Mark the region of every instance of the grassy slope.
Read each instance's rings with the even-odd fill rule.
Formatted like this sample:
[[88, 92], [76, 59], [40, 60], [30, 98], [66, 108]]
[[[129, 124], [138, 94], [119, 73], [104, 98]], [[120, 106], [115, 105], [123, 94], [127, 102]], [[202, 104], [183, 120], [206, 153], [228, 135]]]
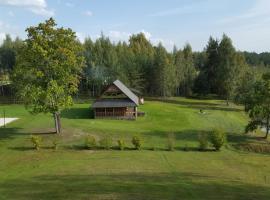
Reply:
[[[11, 124], [5, 129], [0, 129], [0, 199], [137, 199], [269, 199], [270, 193], [270, 159], [269, 155], [245, 153], [234, 150], [229, 145], [220, 152], [203, 152], [191, 151], [187, 152], [180, 150], [185, 146], [192, 147], [197, 146], [197, 133], [210, 130], [215, 127], [222, 128], [229, 134], [229, 144], [250, 139], [240, 134], [248, 120], [240, 107], [226, 107], [224, 102], [211, 100], [204, 101], [190, 100], [179, 98], [174, 98], [166, 102], [148, 101], [139, 109], [146, 112], [146, 116], [135, 121], [95, 120], [89, 118], [89, 104], [76, 104], [71, 110], [63, 112], [63, 121], [64, 131], [62, 136], [58, 136], [62, 143], [60, 150], [55, 152], [49, 148], [52, 138], [58, 137], [48, 132], [52, 131], [53, 122], [49, 115], [32, 116], [26, 112], [22, 106], [13, 105], [9, 106], [0, 106], [0, 110], [5, 107], [8, 116], [22, 118]], [[144, 150], [139, 152], [135, 151], [91, 151], [81, 150], [75, 147], [83, 143], [83, 138], [88, 132], [99, 137], [105, 134], [110, 134], [115, 138], [125, 138], [127, 145], [131, 147], [130, 140], [132, 135], [139, 133], [145, 140], [145, 148], [158, 147], [159, 151]], [[44, 148], [39, 152], [32, 151], [29, 139], [29, 134], [40, 133], [44, 139]], [[179, 150], [173, 152], [165, 151], [167, 132], [174, 132], [177, 140], [176, 144]], [[203, 115], [198, 113], [201, 107], [207, 113]]]

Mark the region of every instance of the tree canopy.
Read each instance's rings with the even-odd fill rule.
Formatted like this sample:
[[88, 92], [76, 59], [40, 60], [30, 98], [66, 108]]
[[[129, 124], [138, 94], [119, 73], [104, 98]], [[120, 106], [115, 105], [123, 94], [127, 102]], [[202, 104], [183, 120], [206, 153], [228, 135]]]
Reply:
[[51, 18], [43, 23], [41, 23], [37, 26], [33, 26], [26, 29], [28, 36], [25, 41], [25, 45], [20, 50], [17, 63], [13, 75], [13, 81], [17, 91], [18, 96], [22, 99], [26, 106], [32, 114], [43, 113], [52, 113], [55, 118], [56, 130], [58, 134], [61, 130], [60, 119], [60, 113], [62, 109], [70, 107], [72, 104], [72, 95], [76, 93], [78, 89], [79, 80], [84, 64], [84, 59], [81, 46], [76, 39], [76, 35], [71, 29], [57, 28], [54, 19]]

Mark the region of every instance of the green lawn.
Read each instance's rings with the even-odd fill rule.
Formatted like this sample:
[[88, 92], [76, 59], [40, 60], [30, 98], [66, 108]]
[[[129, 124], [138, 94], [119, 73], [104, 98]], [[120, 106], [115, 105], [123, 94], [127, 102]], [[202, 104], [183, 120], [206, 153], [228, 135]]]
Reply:
[[[247, 123], [248, 119], [241, 107], [235, 106], [227, 107], [224, 101], [218, 100], [196, 100], [180, 98], [172, 98], [165, 101], [148, 101], [138, 109], [145, 112], [146, 116], [134, 121], [98, 120], [90, 119], [89, 104], [77, 104], [71, 109], [63, 112], [62, 117], [63, 133], [59, 136], [52, 133], [54, 124], [50, 115], [41, 115], [33, 116], [27, 113], [22, 105], [10, 105], [0, 106], [0, 118], [4, 108], [8, 117], [19, 117], [19, 120], [8, 125], [6, 129], [0, 127], [0, 199], [121, 199], [125, 200], [130, 199], [227, 199], [270, 199], [270, 154], [250, 153], [236, 150], [233, 146], [243, 142], [258, 141], [252, 136], [243, 135], [244, 128]], [[214, 128], [221, 128], [228, 133], [228, 142], [221, 152], [200, 152], [196, 150], [198, 133], [210, 131]], [[115, 141], [120, 138], [124, 138], [129, 149], [124, 151], [114, 150], [100, 150], [94, 151], [81, 149], [86, 134], [91, 134], [99, 138], [107, 134], [111, 135]], [[143, 151], [131, 150], [131, 137], [138, 133], [144, 140]], [[34, 151], [29, 138], [31, 134], [37, 134], [43, 137], [43, 148], [39, 151]], [[170, 131], [176, 135], [176, 150], [172, 152], [166, 151], [167, 135]], [[56, 151], [51, 149], [52, 141], [56, 137], [61, 143], [60, 149]], [[200, 109], [204, 110], [205, 114], [199, 114]], [[148, 150], [154, 147], [158, 149], [155, 151]], [[189, 151], [183, 151], [186, 146]]]

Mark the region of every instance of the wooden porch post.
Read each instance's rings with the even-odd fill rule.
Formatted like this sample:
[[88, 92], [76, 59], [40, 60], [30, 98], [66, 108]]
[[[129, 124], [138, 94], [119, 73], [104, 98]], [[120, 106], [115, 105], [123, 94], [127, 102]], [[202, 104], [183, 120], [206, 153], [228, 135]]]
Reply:
[[137, 119], [137, 107], [135, 107], [135, 119]]
[[105, 107], [105, 116], [103, 117], [106, 117], [107, 116], [106, 109]]

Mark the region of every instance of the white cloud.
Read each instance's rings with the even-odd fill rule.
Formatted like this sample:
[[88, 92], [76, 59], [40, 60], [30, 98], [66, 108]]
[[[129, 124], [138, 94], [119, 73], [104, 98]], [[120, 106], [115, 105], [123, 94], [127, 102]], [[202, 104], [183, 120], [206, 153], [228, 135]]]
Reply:
[[93, 16], [93, 12], [88, 10], [88, 11], [83, 12], [84, 15], [89, 16]]
[[54, 11], [48, 9], [47, 4], [45, 0], [0, 0], [0, 5], [4, 5], [11, 6], [21, 7], [31, 11], [32, 12], [38, 15], [46, 16], [47, 17], [52, 16], [54, 15]]
[[[174, 45], [174, 42], [171, 40], [161, 38], [157, 37], [155, 37], [149, 32], [143, 29], [140, 31], [135, 32], [135, 34], [142, 33], [144, 34], [146, 39], [150, 41], [153, 45], [159, 45], [157, 44], [162, 43], [168, 50], [172, 50]], [[124, 32], [118, 31], [112, 30], [114, 31], [109, 31], [109, 33], [108, 35], [111, 40], [115, 42], [122, 41], [128, 41], [129, 39], [131, 35], [132, 37], [132, 33], [123, 31]]]
[[0, 43], [1, 45], [4, 39], [5, 39], [5, 35], [7, 34], [0, 32]]
[[76, 32], [76, 35], [80, 42], [84, 42], [84, 41], [86, 37], [86, 35], [84, 33], [80, 32]]
[[113, 40], [122, 40], [127, 41], [132, 34], [127, 32], [115, 31], [109, 31], [109, 35], [108, 36]]
[[142, 30], [137, 33], [143, 33], [148, 41], [149, 40], [152, 38], [152, 34], [149, 32], [148, 32], [143, 29], [144, 30]]
[[187, 14], [193, 12], [194, 8], [193, 6], [184, 6], [180, 8], [176, 8], [160, 11], [155, 13], [149, 14], [149, 16], [154, 17], [161, 17], [174, 15]]
[[249, 23], [250, 23], [250, 20], [252, 20], [263, 17], [270, 17], [270, 10], [269, 12], [270, 5], [270, 1], [268, 0], [256, 0], [252, 7], [246, 11], [240, 14], [235, 16], [230, 16], [222, 19], [218, 22], [226, 24], [227, 23], [237, 23], [245, 21]]

